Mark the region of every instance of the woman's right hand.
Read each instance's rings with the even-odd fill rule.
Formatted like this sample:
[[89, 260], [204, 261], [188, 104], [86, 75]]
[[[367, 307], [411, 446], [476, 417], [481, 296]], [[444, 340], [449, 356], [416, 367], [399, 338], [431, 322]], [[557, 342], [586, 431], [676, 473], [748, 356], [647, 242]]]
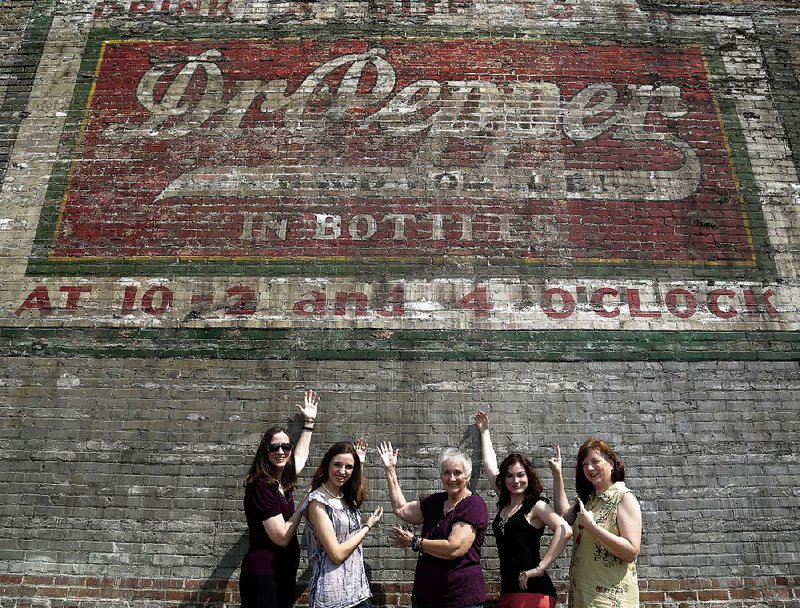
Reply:
[[562, 459], [560, 450], [560, 446], [557, 445], [555, 449], [556, 449], [556, 453], [554, 457], [548, 459], [547, 463], [553, 476], [562, 477]]
[[385, 468], [396, 467], [398, 459], [398, 450], [393, 449], [391, 442], [381, 442], [377, 449], [382, 462]]
[[482, 433], [489, 430], [489, 418], [487, 414], [483, 411], [478, 411], [474, 418], [475, 424], [481, 434]]

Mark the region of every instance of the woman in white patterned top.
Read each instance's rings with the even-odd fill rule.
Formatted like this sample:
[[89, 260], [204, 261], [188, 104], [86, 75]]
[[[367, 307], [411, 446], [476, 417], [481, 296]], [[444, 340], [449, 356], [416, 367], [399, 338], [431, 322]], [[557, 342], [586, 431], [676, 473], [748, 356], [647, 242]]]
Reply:
[[328, 450], [313, 477], [306, 515], [309, 524], [304, 531], [311, 569], [309, 608], [370, 608], [370, 590], [363, 562], [362, 542], [373, 527], [379, 523], [383, 509], [378, 506], [363, 525], [359, 510], [366, 497], [362, 462], [366, 444], [359, 439], [359, 448], [348, 442], [337, 442]]

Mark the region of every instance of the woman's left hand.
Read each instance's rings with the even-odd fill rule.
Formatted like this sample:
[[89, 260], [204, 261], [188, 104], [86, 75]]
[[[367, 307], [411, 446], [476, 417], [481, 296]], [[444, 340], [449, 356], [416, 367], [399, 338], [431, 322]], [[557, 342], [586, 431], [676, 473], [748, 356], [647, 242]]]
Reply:
[[520, 572], [518, 579], [520, 590], [526, 590], [527, 588], [528, 579], [531, 578], [540, 577], [544, 575], [544, 570], [539, 567], [537, 567], [531, 570]]
[[305, 392], [304, 405], [296, 404], [296, 406], [304, 417], [306, 422], [314, 422], [317, 416], [317, 413], [320, 400], [319, 395], [312, 389], [310, 389]]
[[577, 502], [579, 510], [576, 522], [580, 529], [586, 528], [590, 528], [594, 522], [594, 516], [593, 512], [586, 509], [582, 501], [578, 497]]
[[365, 464], [368, 446], [367, 441], [362, 437], [354, 441], [354, 448], [360, 459], [362, 466]]
[[388, 534], [390, 539], [396, 546], [406, 548], [411, 547], [414, 536], [413, 532], [404, 529], [397, 526], [392, 526], [389, 530]]

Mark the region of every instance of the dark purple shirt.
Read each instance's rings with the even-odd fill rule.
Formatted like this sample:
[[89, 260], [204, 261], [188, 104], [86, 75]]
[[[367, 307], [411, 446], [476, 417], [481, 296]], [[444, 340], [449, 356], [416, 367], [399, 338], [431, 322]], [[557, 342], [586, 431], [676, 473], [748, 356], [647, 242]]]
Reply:
[[296, 509], [291, 493], [283, 494], [263, 480], [258, 480], [245, 489], [244, 506], [249, 532], [249, 547], [241, 566], [242, 573], [256, 575], [288, 575], [295, 576], [299, 565], [300, 555], [300, 547], [296, 534], [286, 547], [280, 547], [270, 540], [263, 525], [264, 521], [280, 514], [288, 520]]
[[453, 560], [442, 559], [423, 554], [419, 557], [416, 567], [412, 597], [415, 603], [436, 608], [460, 608], [486, 602], [486, 587], [481, 567], [481, 550], [488, 524], [488, 512], [486, 504], [480, 496], [473, 494], [464, 499], [447, 515], [443, 515], [443, 508], [448, 495], [444, 492], [420, 498], [419, 502], [423, 515], [422, 539], [442, 540], [447, 539], [455, 523], [462, 522], [472, 525], [476, 531], [476, 536], [472, 545], [463, 557]]

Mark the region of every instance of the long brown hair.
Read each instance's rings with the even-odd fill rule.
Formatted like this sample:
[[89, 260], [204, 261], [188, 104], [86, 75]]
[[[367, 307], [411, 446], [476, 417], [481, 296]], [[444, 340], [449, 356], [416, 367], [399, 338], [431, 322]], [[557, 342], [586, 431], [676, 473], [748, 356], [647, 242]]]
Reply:
[[353, 509], [358, 509], [366, 499], [367, 494], [365, 481], [362, 471], [360, 458], [352, 443], [348, 442], [337, 442], [330, 447], [324, 456], [322, 461], [317, 468], [313, 476], [311, 486], [312, 491], [320, 487], [329, 477], [329, 467], [334, 457], [341, 454], [351, 454], [354, 459], [354, 467], [351, 476], [343, 485], [341, 489], [343, 496], [342, 500]]
[[594, 438], [588, 438], [581, 446], [578, 453], [576, 465], [576, 491], [582, 502], [586, 503], [591, 495], [594, 491], [594, 487], [583, 472], [583, 462], [591, 450], [595, 449], [612, 465], [611, 478], [612, 483], [619, 481], [624, 481], [625, 475], [624, 464], [608, 443], [600, 439]]
[[511, 495], [509, 490], [506, 485], [505, 480], [508, 469], [515, 464], [520, 464], [525, 471], [529, 483], [525, 489], [522, 508], [529, 511], [541, 496], [542, 490], [541, 481], [530, 460], [521, 454], [517, 453], [511, 453], [499, 464], [499, 472], [495, 482], [499, 490], [498, 502], [497, 505], [499, 510], [510, 503]]
[[293, 448], [287, 463], [280, 476], [268, 456], [269, 454], [268, 448], [274, 436], [279, 433], [285, 433], [291, 440], [291, 436], [286, 428], [279, 426], [273, 426], [264, 433], [245, 480], [244, 485], [249, 486], [261, 478], [274, 488], [282, 487], [286, 493], [291, 492], [296, 488], [297, 475]]

